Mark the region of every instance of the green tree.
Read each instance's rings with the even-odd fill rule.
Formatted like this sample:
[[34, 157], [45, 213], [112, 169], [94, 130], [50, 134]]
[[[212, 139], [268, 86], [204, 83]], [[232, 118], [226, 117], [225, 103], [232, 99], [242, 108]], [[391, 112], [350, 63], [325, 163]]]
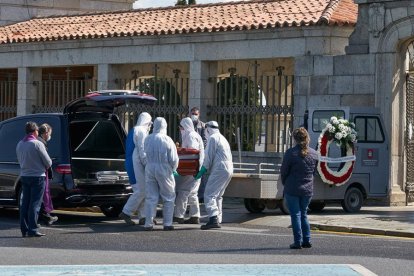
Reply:
[[187, 1], [185, 0], [177, 0], [176, 6], [186, 6], [187, 5]]
[[178, 127], [180, 120], [180, 116], [172, 111], [168, 111], [168, 108], [181, 105], [181, 98], [173, 84], [170, 83], [170, 80], [166, 79], [161, 79], [149, 78], [151, 79], [146, 79], [138, 85], [135, 90], [139, 91], [143, 93], [150, 94], [157, 98], [157, 103], [156, 101], [155, 106], [164, 107], [164, 112], [162, 112], [151, 114], [153, 118], [158, 117], [164, 117], [167, 122], [168, 126], [167, 131], [170, 137], [172, 137], [174, 141], [178, 141], [179, 137]]
[[217, 90], [219, 93], [217, 100], [217, 106], [227, 109], [225, 113], [218, 117], [218, 122], [222, 131], [224, 136], [229, 139], [229, 142], [232, 150], [237, 150], [238, 146], [236, 136], [237, 128], [240, 128], [241, 139], [241, 149], [244, 151], [254, 151], [256, 142], [260, 134], [260, 115], [255, 113], [233, 112], [233, 109], [240, 109], [259, 106], [260, 102], [258, 87], [255, 86], [253, 81], [246, 77], [234, 75], [221, 80], [217, 84]]
[[196, 4], [196, 0], [188, 0], [188, 4], [187, 1], [187, 0], [177, 0], [176, 5], [177, 6], [181, 6], [194, 5]]

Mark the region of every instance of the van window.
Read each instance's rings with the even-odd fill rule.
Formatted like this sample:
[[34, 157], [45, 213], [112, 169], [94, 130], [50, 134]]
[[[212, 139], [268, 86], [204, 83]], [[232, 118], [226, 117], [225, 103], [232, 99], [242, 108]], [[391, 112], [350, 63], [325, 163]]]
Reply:
[[96, 158], [112, 158], [114, 159], [123, 158], [124, 153], [123, 142], [115, 124], [111, 121], [75, 121], [70, 123], [70, 136], [72, 155], [73, 157]]
[[319, 111], [314, 111], [312, 117], [312, 128], [313, 132], [322, 132], [322, 131], [329, 122], [331, 117], [335, 116], [338, 118], [344, 118], [345, 114], [343, 110], [317, 110]]
[[384, 142], [384, 134], [378, 117], [373, 117], [357, 116], [354, 121], [355, 121], [358, 139], [358, 143], [380, 143]]

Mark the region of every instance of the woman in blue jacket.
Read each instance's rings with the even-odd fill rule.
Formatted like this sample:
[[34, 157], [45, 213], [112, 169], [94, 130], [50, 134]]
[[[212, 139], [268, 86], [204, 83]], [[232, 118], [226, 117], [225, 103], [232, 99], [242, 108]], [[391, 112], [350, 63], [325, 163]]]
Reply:
[[313, 246], [310, 241], [310, 227], [307, 215], [307, 209], [313, 195], [313, 187], [314, 175], [318, 159], [317, 152], [308, 146], [310, 141], [308, 132], [305, 128], [301, 127], [293, 131], [293, 137], [296, 144], [294, 147], [287, 150], [284, 156], [281, 169], [282, 184], [284, 185], [284, 195], [290, 214], [294, 239], [294, 243], [290, 245], [291, 249], [309, 248]]

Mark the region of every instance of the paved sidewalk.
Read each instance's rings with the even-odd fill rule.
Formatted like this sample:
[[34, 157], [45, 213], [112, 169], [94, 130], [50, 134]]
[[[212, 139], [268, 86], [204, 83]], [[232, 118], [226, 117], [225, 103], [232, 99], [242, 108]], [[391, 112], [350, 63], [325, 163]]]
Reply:
[[[309, 213], [309, 218], [312, 229], [317, 230], [354, 233], [403, 237], [414, 238], [414, 206], [405, 206], [403, 207], [364, 207], [357, 213], [350, 214], [343, 211], [341, 207], [327, 207], [321, 212], [315, 213]], [[263, 225], [285, 227], [290, 227], [290, 217], [286, 215], [275, 215], [273, 214], [244, 222], [245, 224], [258, 225]]]

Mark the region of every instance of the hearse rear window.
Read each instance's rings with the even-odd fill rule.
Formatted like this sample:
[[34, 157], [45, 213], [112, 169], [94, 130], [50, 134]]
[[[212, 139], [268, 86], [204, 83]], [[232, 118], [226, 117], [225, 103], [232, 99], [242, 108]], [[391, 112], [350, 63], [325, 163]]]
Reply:
[[120, 135], [115, 125], [112, 121], [75, 121], [70, 123], [70, 134], [72, 155], [73, 157], [96, 158], [111, 158], [115, 159], [124, 157], [124, 153], [123, 142]]

